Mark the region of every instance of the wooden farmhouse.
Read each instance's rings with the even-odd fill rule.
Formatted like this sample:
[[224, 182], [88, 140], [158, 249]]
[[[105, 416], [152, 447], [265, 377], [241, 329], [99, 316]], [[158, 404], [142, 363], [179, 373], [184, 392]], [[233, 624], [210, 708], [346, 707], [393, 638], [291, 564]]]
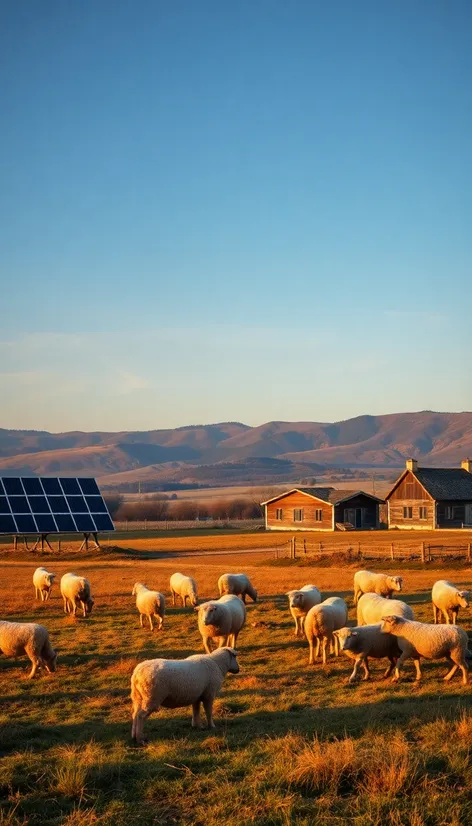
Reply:
[[407, 459], [406, 468], [386, 497], [388, 508], [388, 527], [407, 529], [446, 529], [472, 527], [472, 462], [469, 458], [463, 461], [460, 468], [419, 468], [416, 459]]
[[379, 505], [384, 501], [359, 490], [338, 490], [331, 487], [311, 487], [309, 488], [296, 488], [261, 503], [265, 509], [265, 525], [268, 530], [334, 531], [339, 528], [348, 526], [355, 529], [373, 529], [379, 527]]

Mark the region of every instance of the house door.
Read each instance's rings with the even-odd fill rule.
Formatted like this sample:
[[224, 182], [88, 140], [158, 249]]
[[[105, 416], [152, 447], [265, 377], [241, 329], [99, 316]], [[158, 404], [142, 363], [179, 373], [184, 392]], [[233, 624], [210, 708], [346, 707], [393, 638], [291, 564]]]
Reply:
[[356, 508], [355, 511], [355, 525], [356, 529], [362, 528], [362, 509], [360, 508]]
[[465, 507], [465, 525], [469, 526], [472, 525], [472, 504], [466, 504]]

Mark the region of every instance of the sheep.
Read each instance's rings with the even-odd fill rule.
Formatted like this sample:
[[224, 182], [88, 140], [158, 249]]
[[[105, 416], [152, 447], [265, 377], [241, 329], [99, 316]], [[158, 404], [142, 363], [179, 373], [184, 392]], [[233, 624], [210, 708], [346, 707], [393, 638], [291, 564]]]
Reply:
[[372, 657], [376, 659], [389, 658], [390, 665], [385, 672], [384, 677], [389, 677], [401, 653], [397, 639], [390, 635], [380, 633], [381, 623], [351, 628], [345, 627], [334, 632], [339, 644], [340, 649], [349, 657], [354, 660], [354, 667], [349, 679], [350, 685], [357, 679], [360, 666], [364, 669], [364, 680], [368, 680], [370, 675], [368, 658]]
[[200, 727], [200, 704], [203, 703], [209, 729], [215, 728], [213, 717], [213, 703], [221, 688], [225, 677], [228, 672], [235, 674], [239, 673], [239, 666], [237, 660], [237, 651], [229, 647], [223, 647], [209, 654], [191, 656], [183, 660], [155, 659], [144, 661], [137, 665], [131, 677], [132, 721], [132, 737], [140, 746], [145, 743], [143, 734], [144, 722], [153, 711], [158, 711], [162, 705], [165, 708], [178, 708], [192, 705], [192, 727]]
[[[339, 642], [337, 638], [333, 636], [333, 632], [345, 626], [348, 618], [348, 609], [345, 601], [338, 597], [332, 597], [325, 600], [321, 603], [312, 607], [306, 616], [304, 626], [305, 634], [308, 640], [309, 646], [309, 665], [314, 664], [314, 657], [318, 656], [320, 649], [320, 640], [322, 648], [322, 657], [323, 665], [326, 665], [327, 655], [327, 648], [328, 642], [334, 645], [335, 654], [339, 655]], [[317, 639], [317, 649], [314, 655], [314, 640]]]
[[440, 659], [445, 658], [451, 667], [443, 679], [448, 682], [453, 676], [459, 667], [462, 672], [462, 683], [467, 686], [467, 679], [468, 665], [466, 661], [466, 656], [468, 641], [468, 634], [459, 626], [427, 624], [410, 620], [396, 616], [386, 616], [381, 623], [381, 633], [396, 635], [399, 639], [400, 643], [405, 640], [411, 646], [403, 651], [396, 664], [393, 680], [398, 682], [400, 675], [400, 669], [405, 659], [412, 657], [415, 663], [417, 680], [421, 680], [420, 657], [428, 659]]
[[311, 608], [321, 602], [321, 595], [318, 589], [313, 585], [306, 585], [299, 589], [290, 591], [286, 595], [289, 600], [290, 611], [295, 622], [295, 636], [303, 636], [303, 627], [306, 615]]
[[136, 596], [136, 606], [139, 612], [140, 618], [140, 624], [143, 628], [143, 616], [147, 616], [149, 621], [151, 632], [154, 628], [152, 619], [153, 615], [156, 619], [158, 624], [158, 630], [162, 630], [165, 611], [165, 598], [163, 594], [157, 591], [149, 590], [143, 583], [137, 582], [133, 585], [132, 596]]
[[45, 568], [39, 567], [34, 571], [33, 578], [33, 584], [35, 591], [35, 598], [41, 598], [41, 601], [47, 601], [49, 598], [56, 574], [48, 572]]
[[246, 601], [246, 594], [251, 598], [253, 602], [257, 602], [257, 591], [245, 574], [223, 574], [218, 581], [218, 586], [220, 597], [229, 594], [240, 595], [244, 604]]
[[365, 593], [374, 593], [387, 598], [391, 598], [393, 592], [402, 590], [403, 579], [399, 576], [392, 576], [388, 574], [380, 573], [374, 573], [364, 570], [355, 573], [354, 578], [354, 605], [356, 605], [360, 596]]
[[238, 636], [246, 620], [246, 609], [244, 603], [236, 596], [231, 594], [222, 596], [219, 600], [210, 600], [193, 609], [198, 612], [198, 626], [202, 638], [204, 649], [207, 654], [211, 653], [209, 642], [210, 638], [215, 641], [217, 648], [227, 646], [235, 648]]
[[357, 605], [357, 626], [363, 626], [380, 622], [384, 616], [391, 615], [401, 616], [407, 619], [414, 620], [414, 613], [412, 608], [404, 602], [400, 600], [390, 600], [373, 593], [368, 593], [361, 596]]
[[84, 577], [79, 577], [72, 573], [67, 573], [62, 576], [60, 584], [60, 589], [64, 604], [64, 613], [68, 614], [72, 612], [76, 617], [78, 604], [80, 602], [83, 612], [84, 618], [92, 612], [94, 601], [91, 597], [91, 590], [89, 581]]
[[197, 586], [195, 580], [189, 576], [185, 576], [180, 573], [174, 573], [170, 579], [170, 587], [172, 595], [173, 605], [176, 605], [176, 596], [180, 597], [185, 608], [186, 604], [186, 600], [188, 599], [190, 605], [197, 606], [198, 602], [197, 591]]
[[441, 613], [444, 617], [447, 624], [450, 624], [449, 610], [452, 614], [452, 621], [455, 626], [460, 607], [469, 608], [469, 603], [468, 598], [470, 594], [466, 591], [460, 591], [451, 583], [445, 580], [440, 580], [435, 582], [432, 589], [432, 598], [434, 621], [434, 625], [441, 621]]
[[39, 666], [44, 666], [49, 673], [55, 672], [56, 668], [57, 653], [53, 650], [47, 630], [44, 626], [34, 623], [23, 623], [0, 621], [0, 652], [9, 657], [28, 656], [32, 663], [32, 668], [29, 674], [30, 679], [34, 677]]

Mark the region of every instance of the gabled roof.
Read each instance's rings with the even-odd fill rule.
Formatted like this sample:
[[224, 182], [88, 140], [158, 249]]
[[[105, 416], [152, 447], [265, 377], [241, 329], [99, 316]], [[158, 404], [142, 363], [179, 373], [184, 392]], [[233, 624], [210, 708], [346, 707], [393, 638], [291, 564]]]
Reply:
[[416, 471], [404, 471], [386, 496], [387, 500], [407, 474], [409, 472], [414, 476], [432, 498], [437, 501], [445, 500], [468, 501], [472, 501], [472, 474], [461, 468], [418, 468]]
[[384, 501], [362, 490], [338, 490], [332, 487], [304, 487], [302, 488], [296, 488], [286, 491], [271, 499], [261, 503], [261, 505], [266, 505], [296, 492], [303, 493], [314, 499], [320, 500], [332, 505], [338, 504], [348, 500], [358, 495], [364, 495], [380, 504]]

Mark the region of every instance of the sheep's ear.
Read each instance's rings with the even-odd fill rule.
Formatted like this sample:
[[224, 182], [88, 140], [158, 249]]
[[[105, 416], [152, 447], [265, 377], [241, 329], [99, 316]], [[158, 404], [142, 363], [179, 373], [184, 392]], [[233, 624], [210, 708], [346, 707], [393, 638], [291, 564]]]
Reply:
[[358, 636], [358, 632], [354, 630], [351, 630], [350, 633], [351, 636]]
[[201, 606], [196, 606], [192, 609], [197, 612], [198, 612]]

